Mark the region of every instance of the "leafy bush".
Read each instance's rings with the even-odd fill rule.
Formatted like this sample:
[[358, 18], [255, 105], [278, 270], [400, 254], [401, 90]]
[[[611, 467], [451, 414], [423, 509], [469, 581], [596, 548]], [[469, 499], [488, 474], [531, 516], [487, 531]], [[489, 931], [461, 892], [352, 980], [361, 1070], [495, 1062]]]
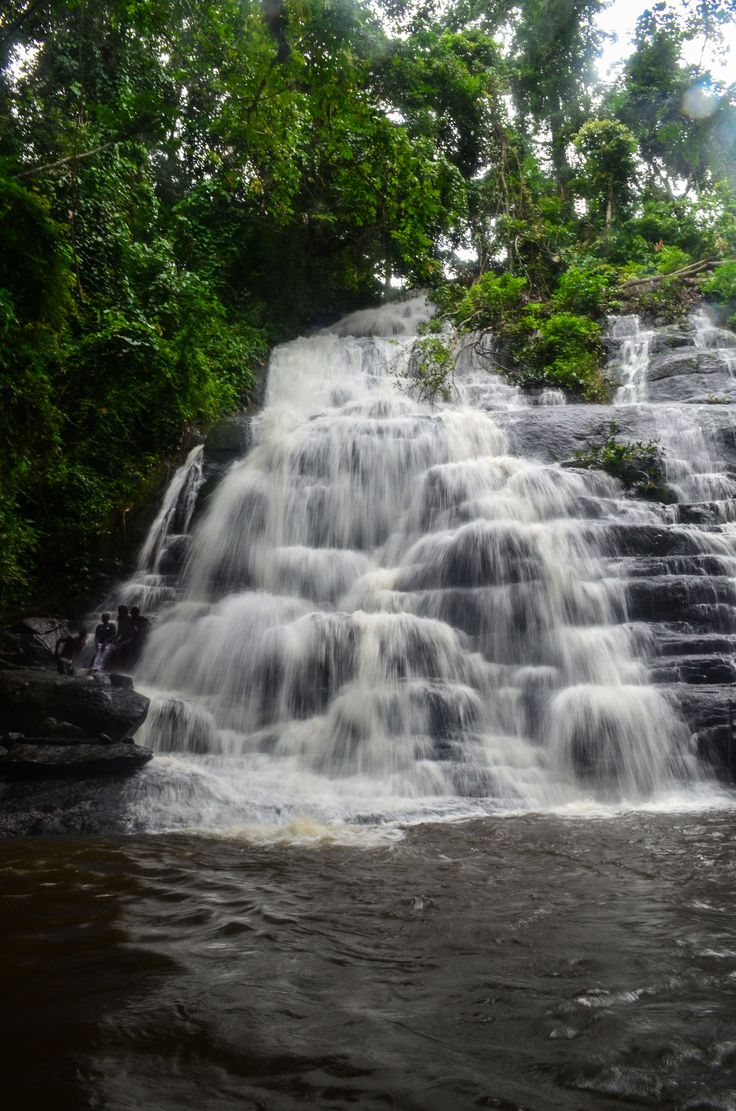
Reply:
[[589, 449], [576, 451], [574, 456], [576, 465], [585, 469], [595, 469], [604, 471], [621, 482], [631, 496], [649, 500], [671, 503], [676, 500], [674, 493], [666, 484], [663, 459], [664, 451], [658, 441], [622, 441], [617, 438], [618, 426], [612, 421], [609, 426], [609, 436], [605, 441]]
[[702, 289], [707, 294], [725, 302], [736, 301], [736, 261], [729, 261], [721, 264], [709, 278], [703, 282]]
[[470, 288], [457, 306], [454, 315], [459, 326], [479, 330], [483, 329], [499, 332], [509, 325], [521, 310], [528, 283], [526, 277], [503, 273], [499, 275], [487, 271]]
[[454, 353], [442, 340], [435, 336], [430, 336], [416, 341], [411, 353], [408, 376], [411, 391], [419, 399], [433, 404], [438, 400], [449, 400], [452, 393], [452, 383], [451, 379], [455, 361]]
[[552, 297], [552, 303], [555, 310], [589, 314], [593, 316], [601, 316], [609, 309], [609, 296], [612, 286], [616, 283], [617, 275], [614, 269], [606, 264], [592, 260], [571, 266], [561, 275]]
[[589, 400], [607, 400], [609, 390], [601, 374], [602, 346], [600, 326], [588, 317], [567, 312], [561, 312], [553, 315], [543, 322], [539, 331], [539, 350], [537, 356], [543, 367], [545, 383], [561, 389], [569, 394]]
[[655, 261], [657, 271], [661, 274], [670, 274], [688, 265], [692, 260], [689, 254], [677, 246], [669, 246], [665, 245], [658, 249]]

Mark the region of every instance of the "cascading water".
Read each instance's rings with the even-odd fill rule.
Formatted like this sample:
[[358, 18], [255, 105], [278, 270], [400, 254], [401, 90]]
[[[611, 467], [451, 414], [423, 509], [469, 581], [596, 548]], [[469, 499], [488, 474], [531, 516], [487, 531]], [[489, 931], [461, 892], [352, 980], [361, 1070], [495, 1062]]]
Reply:
[[609, 566], [623, 527], [652, 521], [654, 508], [624, 500], [614, 479], [511, 456], [502, 423], [504, 414], [527, 407], [525, 399], [465, 351], [455, 374], [457, 400], [436, 409], [412, 399], [406, 375], [417, 323], [429, 313], [423, 298], [354, 315], [325, 332], [278, 347], [270, 365], [266, 406], [255, 422], [253, 450], [229, 470], [194, 536], [181, 599], [164, 613], [152, 635], [138, 676], [154, 700], [141, 740], [166, 755], [141, 782], [140, 812], [150, 825], [229, 825], [309, 814], [316, 818], [356, 820], [477, 813], [489, 809], [548, 808], [587, 798], [639, 800], [697, 776], [689, 734], [663, 694], [645, 680], [646, 629], [626, 622], [625, 585]]
[[149, 530], [138, 556], [136, 568], [132, 576], [109, 602], [106, 608], [112, 609], [117, 602], [130, 606], [138, 606], [143, 612], [158, 611], [173, 600], [176, 595], [173, 579], [185, 561], [186, 549], [190, 539], [189, 531], [199, 491], [204, 480], [203, 447], [200, 443], [190, 451], [185, 461], [175, 472], [166, 490], [161, 507]]

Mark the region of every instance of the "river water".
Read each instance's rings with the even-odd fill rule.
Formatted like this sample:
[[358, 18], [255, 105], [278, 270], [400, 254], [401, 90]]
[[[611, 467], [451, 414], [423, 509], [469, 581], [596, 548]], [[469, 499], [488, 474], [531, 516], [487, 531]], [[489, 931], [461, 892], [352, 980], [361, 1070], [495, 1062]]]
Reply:
[[[668, 477], [682, 502], [707, 499], [714, 526], [688, 523], [677, 507], [636, 502], [605, 474], [561, 468], [533, 431], [556, 426], [533, 415], [559, 408], [574, 430], [590, 413], [550, 392], [536, 408], [468, 351], [460, 355], [450, 403], [432, 407], [411, 395], [412, 337], [427, 308], [420, 300], [360, 315], [274, 353], [264, 411], [254, 422], [252, 451], [229, 469], [189, 535], [204, 463], [199, 449], [176, 476], [123, 599], [161, 611], [135, 680], [154, 700], [142, 740], [156, 749], [153, 763], [121, 787], [35, 787], [27, 826], [60, 836], [0, 842], [0, 907], [3, 934], [2, 1082], [9, 1108], [172, 1109], [403, 1108], [422, 1111], [662, 1108], [736, 1110], [736, 890], [732, 849], [734, 801], [681, 708], [685, 672], [707, 704], [716, 689], [703, 683], [704, 651], [718, 651], [719, 698], [733, 656], [734, 480], [699, 422], [707, 406], [651, 405], [646, 371], [656, 339], [631, 319], [622, 326], [621, 404], [633, 411], [643, 399], [668, 451]], [[656, 609], [679, 582], [680, 612]], [[532, 443], [522, 452], [509, 439], [514, 427]]]
[[694, 814], [647, 812], [580, 818], [533, 815], [416, 826], [397, 839], [340, 845], [306, 825], [285, 830], [283, 842], [184, 834], [102, 839], [50, 838], [0, 844], [4, 1017], [2, 1035], [4, 1105], [9, 1108], [182, 1109], [403, 1108], [419, 1111], [482, 1108], [534, 1111], [640, 1108], [729, 1109], [736, 1107], [736, 894], [732, 811]]

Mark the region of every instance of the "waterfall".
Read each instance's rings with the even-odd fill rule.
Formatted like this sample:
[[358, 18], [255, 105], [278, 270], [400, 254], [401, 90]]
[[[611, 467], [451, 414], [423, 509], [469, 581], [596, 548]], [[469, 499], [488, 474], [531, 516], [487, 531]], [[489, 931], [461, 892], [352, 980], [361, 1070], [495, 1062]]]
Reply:
[[638, 802], [698, 778], [691, 735], [665, 691], [647, 681], [651, 636], [643, 623], [629, 620], [627, 585], [615, 562], [637, 529], [649, 535], [671, 510], [625, 499], [618, 482], [599, 472], [581, 472], [511, 454], [504, 420], [510, 412], [553, 416], [569, 407], [557, 404], [532, 407], [470, 350], [457, 363], [454, 401], [434, 407], [413, 398], [408, 368], [417, 326], [430, 312], [422, 298], [353, 315], [326, 331], [285, 344], [272, 353], [265, 408], [254, 422], [252, 450], [228, 470], [196, 530], [176, 602], [164, 611], [152, 632], [139, 675], [154, 703], [141, 739], [163, 754], [139, 804], [151, 824], [229, 824], [301, 814], [348, 820], [470, 814], [489, 809], [550, 808], [585, 800]]
[[650, 329], [642, 329], [639, 317], [633, 314], [611, 319], [610, 338], [614, 343], [620, 343], [620, 358], [622, 369], [622, 381], [617, 391], [615, 402], [621, 404], [631, 404], [647, 400], [647, 379], [651, 345], [654, 332]]
[[176, 597], [175, 580], [184, 562], [190, 538], [189, 531], [199, 491], [204, 480], [203, 447], [200, 443], [190, 451], [185, 461], [175, 472], [165, 492], [161, 507], [150, 528], [138, 555], [135, 571], [132, 576], [108, 602], [106, 608], [114, 609], [118, 603], [131, 607], [136, 605], [144, 612], [157, 612]]

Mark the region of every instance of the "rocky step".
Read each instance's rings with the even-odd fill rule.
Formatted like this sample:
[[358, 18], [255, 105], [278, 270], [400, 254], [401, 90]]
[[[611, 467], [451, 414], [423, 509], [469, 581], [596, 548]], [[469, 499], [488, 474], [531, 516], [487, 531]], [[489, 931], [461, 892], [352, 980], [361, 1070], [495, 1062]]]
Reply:
[[729, 656], [736, 651], [736, 634], [720, 633], [694, 633], [675, 625], [663, 625], [657, 628], [650, 626], [650, 633], [653, 633], [653, 641], [657, 657], [699, 656], [701, 657], [712, 654]]
[[632, 579], [625, 582], [625, 590], [628, 616], [629, 620], [649, 622], [683, 621], [693, 627], [693, 631], [702, 628], [715, 632], [729, 632], [736, 628], [736, 580], [729, 576], [670, 576], [662, 577]]
[[729, 687], [706, 685], [681, 684], [668, 688], [668, 696], [679, 710], [693, 735], [699, 758], [709, 766], [718, 777], [732, 781], [736, 776], [736, 691]]
[[63, 740], [56, 737], [12, 740], [5, 739], [0, 747], [0, 776], [6, 780], [55, 778], [60, 776], [81, 778], [123, 775], [133, 773], [153, 758], [153, 752], [130, 741], [114, 742], [91, 738], [80, 740]]
[[721, 556], [708, 553], [694, 555], [652, 556], [626, 556], [608, 561], [607, 567], [608, 572], [627, 579], [633, 579], [664, 576], [733, 576], [736, 572], [736, 557]]
[[723, 685], [736, 683], [736, 662], [731, 658], [720, 655], [681, 655], [657, 658], [649, 663], [649, 678], [652, 683], [669, 684], [673, 683]]
[[678, 522], [682, 524], [692, 524], [711, 529], [721, 524], [730, 522], [736, 519], [736, 500], [725, 500], [690, 503], [680, 503], [672, 508]]
[[729, 359], [715, 349], [706, 349], [691, 347], [682, 347], [654, 355], [650, 362], [647, 378], [647, 399], [652, 402], [676, 402], [694, 403], [705, 402], [716, 396], [731, 399], [734, 395], [734, 382], [730, 370]]
[[688, 528], [662, 524], [645, 524], [632, 522], [595, 524], [586, 522], [585, 531], [589, 539], [603, 557], [615, 558], [626, 557], [651, 557], [698, 556], [703, 554], [703, 535]]

